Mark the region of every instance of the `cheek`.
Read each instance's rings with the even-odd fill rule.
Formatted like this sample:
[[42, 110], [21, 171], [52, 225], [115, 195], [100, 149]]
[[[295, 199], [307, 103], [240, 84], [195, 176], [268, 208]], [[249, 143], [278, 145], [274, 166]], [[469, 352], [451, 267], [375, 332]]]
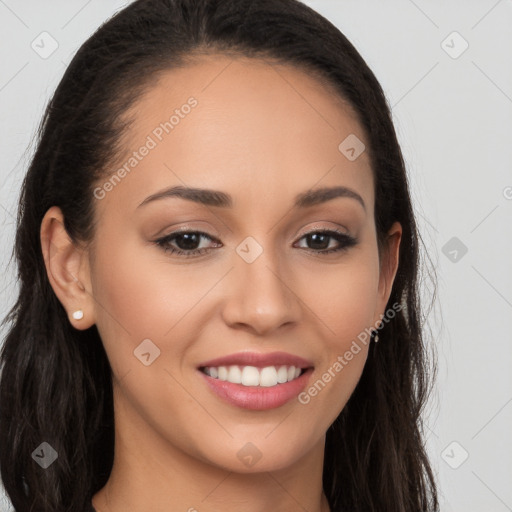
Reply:
[[[98, 253], [93, 273], [94, 277], [93, 285], [95, 298], [104, 308], [99, 307], [98, 312], [101, 319], [108, 323], [113, 321], [121, 324], [116, 327], [130, 332], [146, 335], [152, 334], [158, 337], [171, 328], [176, 317], [181, 315], [194, 294], [194, 280], [185, 282], [178, 270], [170, 274], [170, 269], [165, 266], [165, 255], [155, 257], [159, 250], [150, 246], [143, 246], [139, 243], [126, 243], [113, 241], [104, 236], [105, 242]], [[168, 300], [172, 295], [173, 301]]]
[[[312, 414], [304, 418], [312, 429], [320, 422], [325, 429], [334, 420], [345, 405], [353, 392], [362, 374], [367, 358], [370, 339], [369, 333], [376, 305], [377, 277], [375, 261], [360, 257], [351, 264], [339, 269], [336, 273], [332, 272], [327, 278], [317, 280], [318, 287], [310, 287], [308, 296], [312, 304], [316, 304], [315, 312], [327, 328], [328, 335], [323, 337], [323, 354], [320, 365], [315, 369], [314, 376], [298, 401]], [[316, 290], [315, 295], [310, 294], [312, 289]]]
[[308, 287], [304, 284], [308, 299], [313, 306], [312, 308], [328, 329], [331, 349], [341, 350], [367, 328], [371, 326], [377, 302], [378, 276], [375, 262], [361, 258], [356, 262], [342, 267], [338, 270], [317, 279], [315, 287]]
[[96, 324], [115, 374], [121, 376], [132, 370], [138, 374], [142, 365], [134, 353], [147, 338], [155, 345], [155, 353], [161, 352], [152, 367], [169, 366], [176, 367], [186, 363], [185, 358], [189, 346], [199, 335], [202, 324], [201, 318], [203, 309], [208, 302], [207, 293], [227, 270], [203, 266], [201, 270], [195, 265], [177, 265], [175, 259], [173, 264], [164, 252], [157, 248], [142, 245], [140, 241], [126, 242], [126, 237], [115, 240], [104, 235], [104, 242], [96, 257], [92, 275], [96, 312]]
[[[185, 313], [190, 300], [187, 295], [193, 293], [181, 287], [179, 278], [167, 281], [154, 265], [147, 261], [147, 254], [152, 252], [147, 247], [143, 249], [116, 243], [105, 237], [109, 242], [102, 245], [96, 257], [92, 274], [93, 292], [95, 303], [96, 324], [115, 373], [122, 373], [133, 367], [135, 363], [140, 364], [134, 356], [134, 350], [147, 338], [162, 352], [167, 348], [161, 343], [165, 333], [169, 332]], [[171, 295], [176, 299], [169, 301]]]

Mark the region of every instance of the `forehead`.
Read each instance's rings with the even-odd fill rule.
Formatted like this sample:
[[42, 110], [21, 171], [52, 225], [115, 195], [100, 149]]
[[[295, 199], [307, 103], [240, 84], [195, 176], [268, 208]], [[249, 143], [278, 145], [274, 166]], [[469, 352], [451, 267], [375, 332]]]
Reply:
[[[221, 190], [230, 188], [233, 195], [250, 184], [253, 191], [272, 197], [272, 190], [290, 190], [290, 196], [311, 187], [338, 184], [353, 185], [362, 189], [371, 189], [372, 178], [368, 154], [364, 151], [355, 161], [350, 161], [340, 149], [340, 144], [350, 136], [355, 136], [366, 145], [365, 135], [353, 110], [334, 89], [332, 85], [296, 67], [259, 59], [211, 55], [198, 58], [185, 66], [162, 72], [127, 113], [133, 122], [123, 135], [127, 151], [112, 169], [127, 163], [133, 153], [145, 145], [152, 148], [133, 165], [123, 183], [127, 200], [134, 201], [165, 185], [204, 186]], [[114, 198], [121, 188], [116, 187], [109, 199]], [[370, 191], [366, 198], [370, 203], [373, 196]]]
[[[246, 113], [252, 115], [243, 126], [252, 126], [255, 130], [265, 128], [267, 132], [275, 122], [279, 120], [279, 128], [283, 127], [287, 120], [292, 122], [296, 119], [310, 122], [312, 127], [324, 130], [339, 131], [359, 123], [354, 109], [340, 94], [331, 82], [319, 74], [290, 64], [279, 63], [275, 60], [221, 55], [204, 55], [189, 58], [186, 65], [159, 73], [148, 85], [146, 90], [130, 110], [129, 115], [137, 117], [138, 121], [156, 121], [184, 103], [189, 97], [194, 96], [200, 104], [203, 112], [218, 113], [221, 108], [224, 119], [236, 119], [240, 122]], [[268, 108], [262, 109], [263, 101]], [[153, 114], [159, 114], [156, 119]]]

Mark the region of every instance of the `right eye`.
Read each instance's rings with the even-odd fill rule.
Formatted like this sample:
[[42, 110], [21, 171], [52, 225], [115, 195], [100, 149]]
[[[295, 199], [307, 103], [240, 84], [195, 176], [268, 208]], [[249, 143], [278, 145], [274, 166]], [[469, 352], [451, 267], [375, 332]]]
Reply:
[[165, 236], [155, 240], [156, 244], [163, 249], [165, 253], [177, 254], [181, 256], [188, 257], [199, 255], [209, 251], [210, 248], [204, 247], [197, 247], [198, 243], [200, 246], [201, 239], [215, 240], [214, 238], [203, 232], [195, 231], [179, 231]]

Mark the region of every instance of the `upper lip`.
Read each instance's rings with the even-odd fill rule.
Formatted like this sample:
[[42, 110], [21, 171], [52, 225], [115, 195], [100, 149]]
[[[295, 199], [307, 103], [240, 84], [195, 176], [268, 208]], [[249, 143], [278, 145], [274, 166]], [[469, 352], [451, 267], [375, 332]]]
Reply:
[[313, 366], [312, 362], [298, 356], [284, 352], [261, 353], [251, 352], [241, 352], [213, 359], [200, 364], [198, 368], [209, 367], [215, 367], [236, 365], [245, 366], [253, 366], [261, 368], [269, 366], [293, 366], [305, 369]]

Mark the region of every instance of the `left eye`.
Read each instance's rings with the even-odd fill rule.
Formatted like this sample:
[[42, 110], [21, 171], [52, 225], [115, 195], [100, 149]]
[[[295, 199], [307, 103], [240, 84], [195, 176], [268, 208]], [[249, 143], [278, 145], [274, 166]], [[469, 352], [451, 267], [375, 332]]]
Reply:
[[[207, 233], [195, 231], [183, 231], [170, 234], [155, 241], [156, 244], [166, 252], [183, 256], [188, 257], [199, 255], [210, 250], [212, 247], [197, 247], [201, 245], [201, 239], [207, 239], [218, 244], [217, 247], [223, 246], [220, 242], [207, 234]], [[357, 244], [357, 239], [345, 233], [335, 230], [317, 230], [303, 235], [300, 240], [305, 239], [307, 244], [311, 244], [316, 247], [307, 247], [306, 250], [322, 255], [329, 253], [343, 251]], [[330, 247], [329, 239], [335, 239], [338, 243], [338, 247]]]

